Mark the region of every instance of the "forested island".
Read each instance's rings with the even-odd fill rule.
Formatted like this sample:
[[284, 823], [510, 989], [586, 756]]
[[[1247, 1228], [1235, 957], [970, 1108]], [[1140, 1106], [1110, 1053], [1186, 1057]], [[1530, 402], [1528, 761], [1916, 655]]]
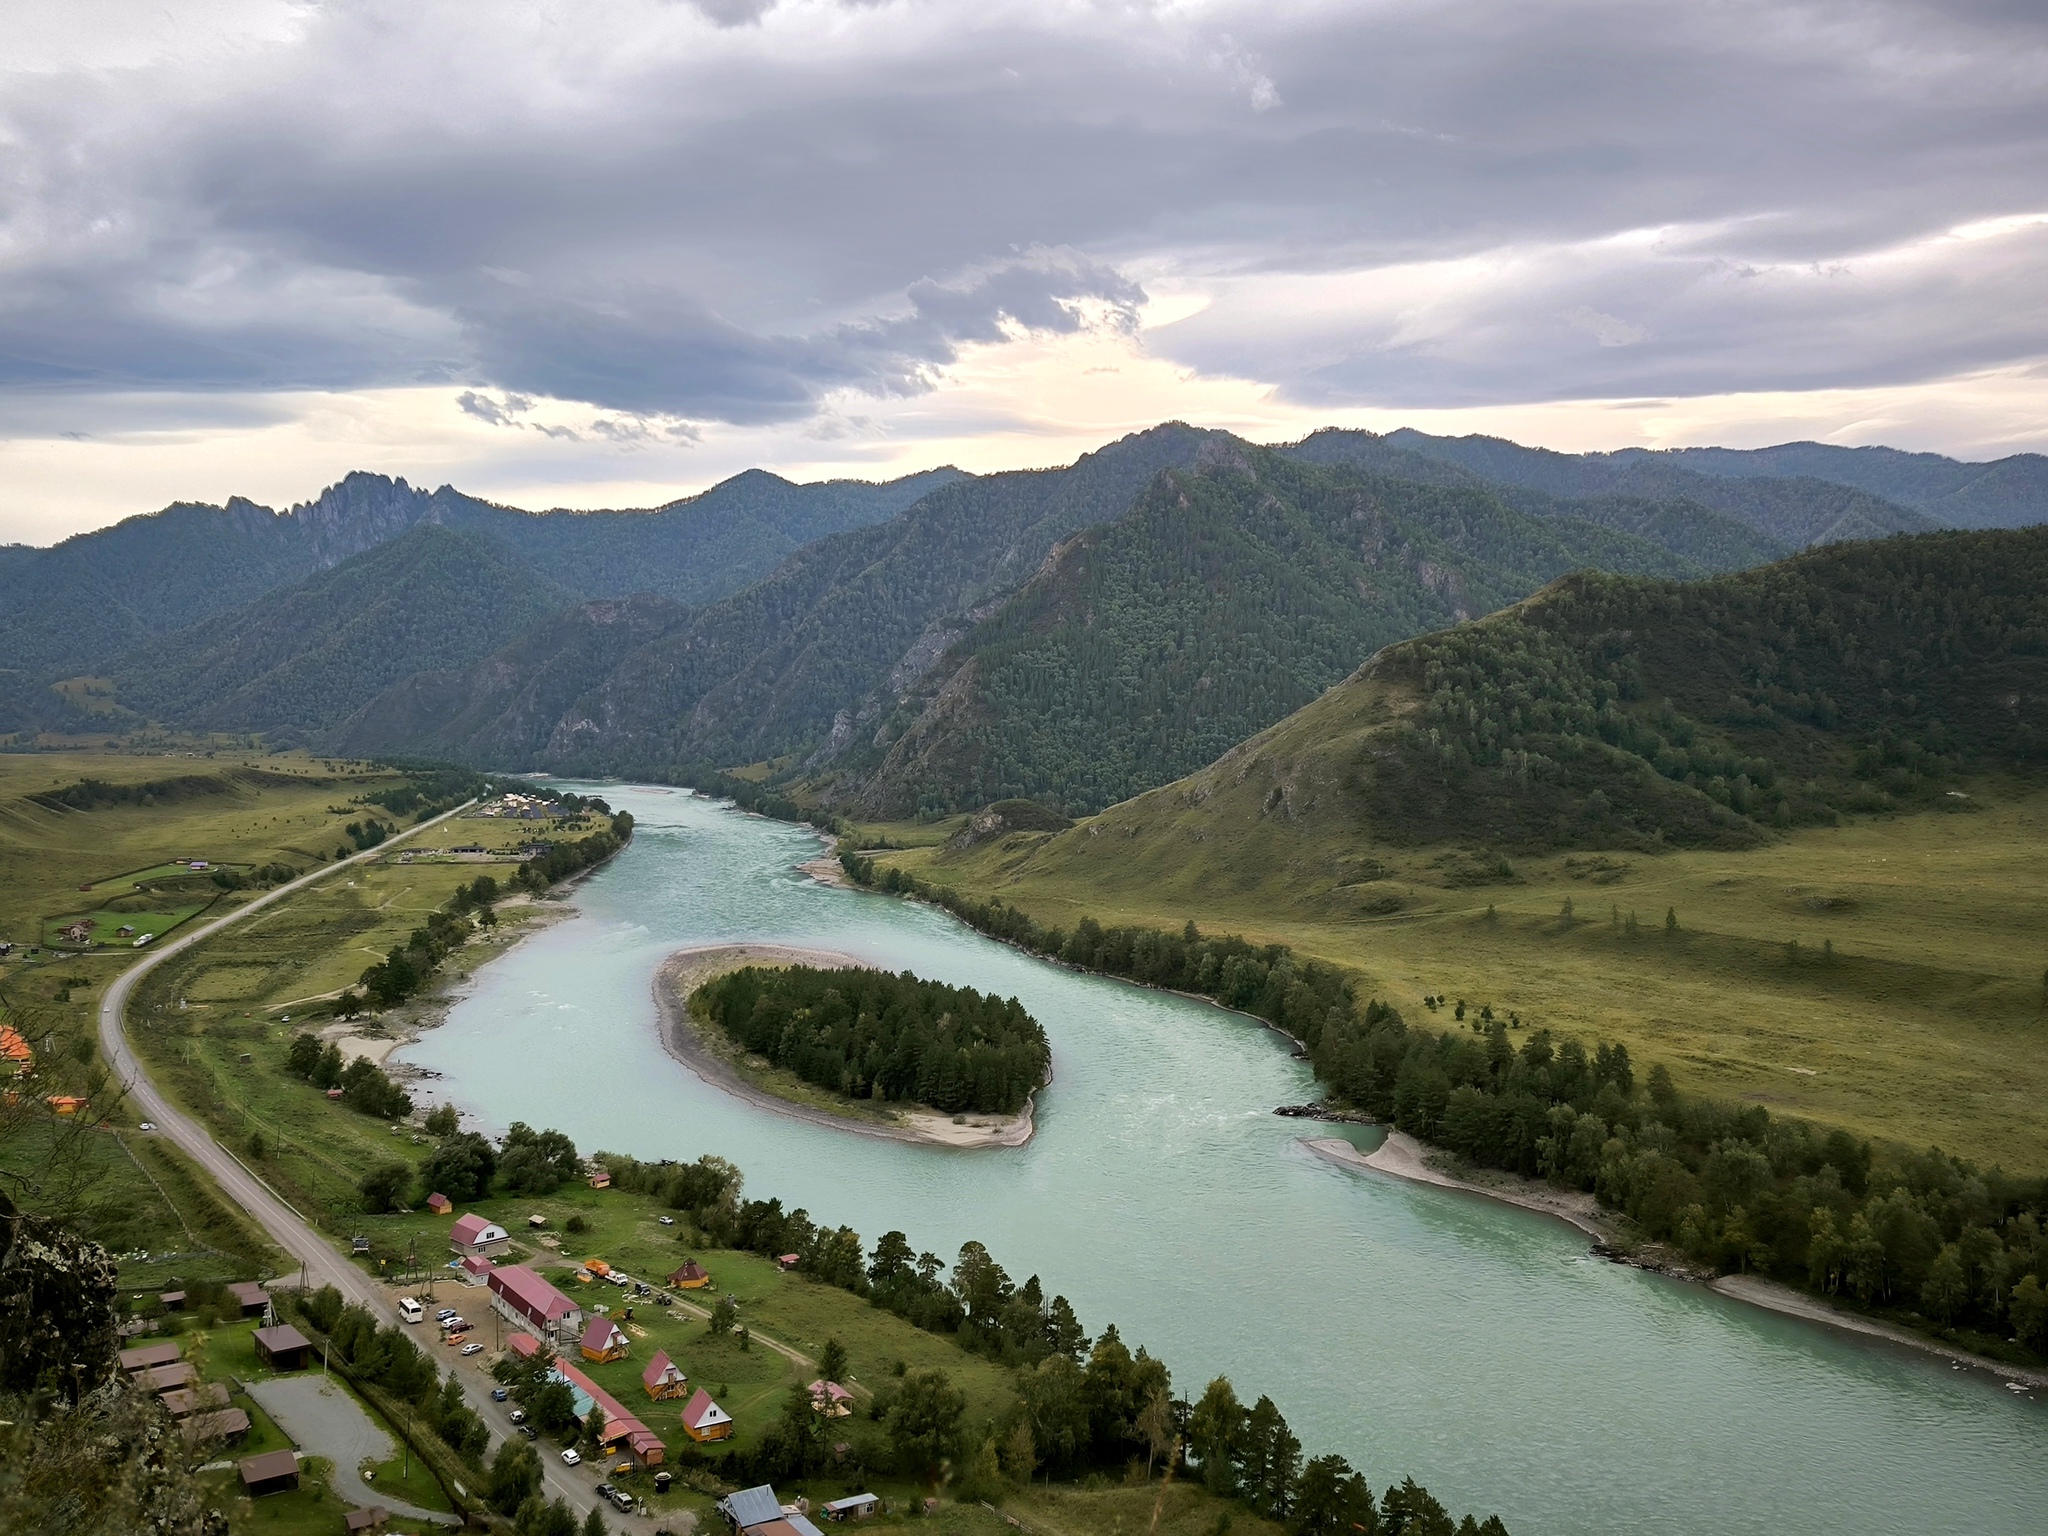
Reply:
[[947, 1113], [1016, 1114], [1046, 1079], [1051, 1057], [1043, 1029], [1019, 1002], [917, 977], [863, 967], [828, 969], [799, 964], [782, 967], [747, 966], [704, 984], [692, 995], [691, 1009], [748, 1050], [817, 1087], [854, 1099], [923, 1104]]

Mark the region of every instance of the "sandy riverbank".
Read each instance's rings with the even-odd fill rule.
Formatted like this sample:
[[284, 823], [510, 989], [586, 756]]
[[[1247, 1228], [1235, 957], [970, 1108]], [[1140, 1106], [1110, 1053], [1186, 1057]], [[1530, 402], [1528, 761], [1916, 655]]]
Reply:
[[825, 885], [849, 889], [857, 889], [847, 875], [836, 854], [829, 850], [798, 865], [799, 870]]
[[1561, 1219], [1591, 1237], [1599, 1251], [1626, 1263], [1706, 1285], [1723, 1296], [1790, 1316], [1924, 1351], [2032, 1388], [2048, 1388], [2048, 1372], [1997, 1361], [1861, 1315], [1842, 1311], [1818, 1298], [1754, 1275], [1707, 1276], [1676, 1263], [1648, 1262], [1623, 1250], [1616, 1227], [1589, 1193], [1559, 1190], [1510, 1175], [1496, 1175], [1504, 1183], [1484, 1184], [1449, 1174], [1429, 1162], [1429, 1149], [1410, 1135], [1390, 1129], [1385, 1142], [1371, 1154], [1362, 1154], [1348, 1142], [1333, 1138], [1302, 1138], [1303, 1145], [1317, 1156], [1344, 1166], [1368, 1169], [1418, 1183], [1464, 1191]]
[[830, 969], [862, 964], [856, 958], [836, 952], [775, 945], [741, 944], [691, 947], [671, 954], [658, 970], [653, 987], [664, 1050], [694, 1074], [717, 1087], [760, 1108], [812, 1124], [879, 1138], [964, 1149], [1022, 1146], [1034, 1133], [1035, 1098], [1013, 1117], [971, 1114], [961, 1123], [933, 1110], [891, 1108], [889, 1120], [840, 1113], [779, 1097], [748, 1078], [728, 1055], [707, 1041], [688, 1009], [689, 994], [707, 981], [747, 965], [801, 964]]

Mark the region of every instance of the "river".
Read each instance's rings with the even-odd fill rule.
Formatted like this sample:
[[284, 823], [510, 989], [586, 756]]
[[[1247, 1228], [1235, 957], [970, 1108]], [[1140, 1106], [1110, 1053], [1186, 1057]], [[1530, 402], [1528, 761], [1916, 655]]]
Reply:
[[[794, 867], [819, 849], [814, 835], [677, 791], [602, 786], [639, 824], [631, 847], [573, 893], [576, 915], [536, 933], [478, 974], [468, 992], [404, 1058], [444, 1073], [441, 1091], [495, 1129], [516, 1120], [563, 1129], [585, 1148], [685, 1159], [713, 1151], [741, 1165], [748, 1190], [874, 1238], [894, 1227], [945, 1258], [978, 1237], [1019, 1281], [1032, 1272], [1072, 1300], [1091, 1333], [1109, 1322], [1168, 1362], [1187, 1396], [1223, 1372], [1246, 1400], [1270, 1393], [1309, 1452], [1341, 1451], [1378, 1486], [1413, 1474], [1454, 1511], [1499, 1512], [1516, 1536], [1604, 1533], [2026, 1533], [2048, 1531], [2048, 1419], [1986, 1375], [1725, 1300], [1701, 1288], [1591, 1258], [1584, 1238], [1556, 1221], [1470, 1196], [1335, 1167], [1304, 1152], [1297, 1138], [1334, 1129], [1273, 1117], [1272, 1107], [1315, 1097], [1313, 1078], [1277, 1035], [1224, 1010], [1039, 963], [918, 904], [818, 885]], [[650, 989], [655, 967], [677, 946], [735, 940], [813, 945], [1022, 999], [1049, 1032], [1056, 1080], [1041, 1096], [1037, 1136], [1025, 1149], [963, 1152], [886, 1142], [796, 1123], [707, 1087], [660, 1049]]]

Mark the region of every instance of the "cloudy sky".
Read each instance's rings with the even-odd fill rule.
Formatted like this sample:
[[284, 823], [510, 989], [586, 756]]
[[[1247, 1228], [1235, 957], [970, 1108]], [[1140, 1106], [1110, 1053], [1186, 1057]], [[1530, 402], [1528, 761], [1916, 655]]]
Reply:
[[295, 501], [356, 466], [536, 506], [651, 505], [757, 463], [796, 477], [1050, 463], [1171, 416], [1281, 440], [1325, 423], [1496, 432], [1567, 448], [1826, 438], [1985, 456], [2048, 447], [2048, 12], [2040, 0], [1682, 0], [476, 0], [10, 0], [0, 67], [0, 539], [43, 542], [175, 499]]

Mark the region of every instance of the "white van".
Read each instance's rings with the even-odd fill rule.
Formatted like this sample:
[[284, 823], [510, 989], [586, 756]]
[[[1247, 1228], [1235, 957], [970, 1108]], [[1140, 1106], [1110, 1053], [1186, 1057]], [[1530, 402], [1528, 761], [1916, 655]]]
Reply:
[[400, 1299], [397, 1304], [399, 1315], [405, 1324], [417, 1324], [423, 1321], [424, 1313], [421, 1303], [416, 1298], [406, 1297]]

